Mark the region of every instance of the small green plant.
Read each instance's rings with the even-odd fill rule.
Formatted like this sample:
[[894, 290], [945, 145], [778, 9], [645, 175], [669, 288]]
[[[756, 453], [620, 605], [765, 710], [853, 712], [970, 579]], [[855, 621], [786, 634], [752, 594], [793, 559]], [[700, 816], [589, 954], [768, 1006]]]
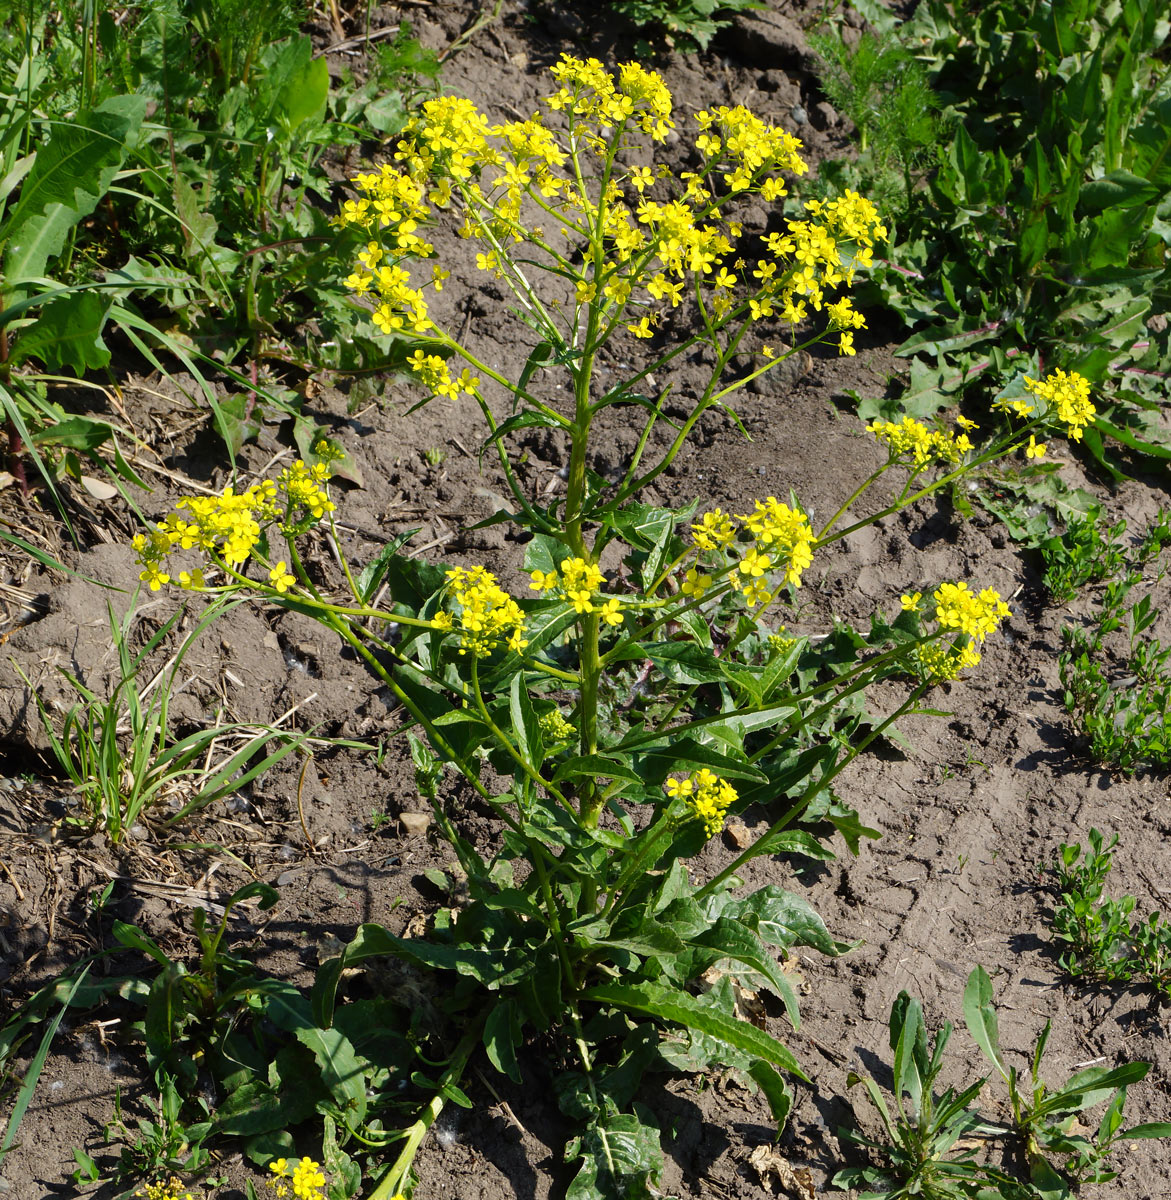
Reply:
[[833, 1176], [833, 1185], [844, 1189], [866, 1187], [866, 1195], [887, 1200], [903, 1200], [912, 1196], [957, 1197], [972, 1194], [977, 1185], [990, 1182], [988, 1170], [977, 1162], [970, 1135], [982, 1128], [981, 1118], [969, 1107], [978, 1097], [986, 1080], [980, 1079], [959, 1092], [950, 1086], [937, 1096], [936, 1085], [953, 1027], [946, 1022], [929, 1044], [921, 1004], [903, 990], [892, 1005], [889, 1026], [893, 1073], [893, 1113], [875, 1080], [851, 1072], [847, 1078], [850, 1088], [861, 1083], [881, 1122], [885, 1140], [870, 1138], [855, 1130], [841, 1130], [843, 1138], [876, 1152], [883, 1165], [845, 1168]]
[[833, 107], [853, 123], [859, 138], [860, 158], [854, 165], [843, 161], [824, 164], [821, 171], [827, 182], [839, 186], [848, 181], [864, 188], [887, 211], [902, 212], [909, 204], [919, 175], [937, 161], [942, 133], [939, 98], [930, 87], [924, 65], [890, 33], [865, 32], [852, 47], [843, 39], [839, 25], [810, 34], [806, 38], [820, 59], [819, 83]]
[[[65, 819], [82, 831], [102, 830], [111, 842], [118, 843], [140, 822], [156, 822], [166, 828], [237, 790], [305, 743], [307, 735], [285, 734], [269, 727], [256, 728], [239, 723], [217, 724], [174, 740], [168, 716], [171, 697], [182, 663], [202, 631], [220, 615], [223, 606], [211, 606], [181, 644], [171, 664], [146, 685], [139, 679], [146, 661], [175, 628], [184, 613], [176, 612], [135, 652], [130, 648], [137, 619], [137, 593], [121, 619], [107, 606], [111, 643], [118, 656], [117, 680], [104, 700], [63, 668], [60, 672], [80, 696], [58, 725], [18, 663], [11, 664], [34, 696], [54, 761], [76, 788], [81, 809]], [[269, 741], [277, 742], [276, 750], [265, 752]], [[231, 742], [240, 743], [233, 749], [220, 749]], [[166, 816], [156, 811], [166, 805]]]
[[426, 449], [423, 453], [424, 460], [432, 469], [438, 469], [446, 461], [447, 453], [442, 447], [434, 446]]
[[1128, 771], [1163, 768], [1171, 762], [1171, 742], [1167, 723], [1171, 710], [1171, 648], [1151, 633], [1162, 613], [1151, 597], [1165, 575], [1165, 567], [1158, 568], [1150, 591], [1133, 600], [1134, 591], [1144, 582], [1145, 570], [1165, 544], [1166, 514], [1160, 514], [1139, 547], [1133, 564], [1116, 562], [1117, 554], [1105, 552], [1120, 572], [1106, 583], [1100, 604], [1088, 627], [1066, 626], [1063, 630], [1064, 649], [1058, 660], [1065, 705], [1088, 740], [1090, 754], [1098, 761]]
[[1086, 849], [1078, 843], [1060, 845], [1060, 860], [1052, 868], [1060, 900], [1052, 915], [1053, 936], [1069, 947], [1059, 957], [1060, 964], [1072, 977], [1107, 983], [1141, 982], [1171, 997], [1171, 925], [1158, 913], [1132, 920], [1138, 901], [1129, 894], [1116, 901], [1105, 895], [1104, 884], [1113, 864], [1113, 852], [1119, 841], [1116, 833], [1108, 844], [1096, 828], [1091, 828]]
[[[113, 1118], [103, 1129], [107, 1144], [121, 1146], [115, 1172], [121, 1180], [153, 1178], [165, 1172], [201, 1173], [210, 1163], [210, 1153], [203, 1143], [211, 1133], [214, 1124], [206, 1101], [200, 1097], [191, 1102], [201, 1109], [198, 1120], [191, 1121], [183, 1113], [188, 1108], [173, 1077], [164, 1070], [157, 1073], [158, 1100], [144, 1099], [147, 1114], [133, 1119], [128, 1118], [123, 1107], [120, 1087], [116, 1092]], [[79, 1157], [80, 1169], [88, 1173], [88, 1166]]]
[[1056, 603], [1068, 603], [1085, 584], [1098, 582], [1122, 569], [1125, 561], [1125, 549], [1122, 538], [1126, 530], [1126, 520], [1121, 520], [1105, 529], [1101, 506], [1095, 506], [1083, 515], [1071, 516], [1064, 534], [1045, 539], [1040, 548], [1045, 567], [1044, 584]]
[[[885, 1140], [873, 1139], [851, 1130], [842, 1131], [847, 1139], [868, 1148], [883, 1160], [881, 1165], [845, 1168], [834, 1176], [833, 1185], [843, 1188], [866, 1186], [869, 1200], [907, 1200], [918, 1195], [943, 1200], [1068, 1200], [1083, 1183], [1105, 1183], [1116, 1177], [1105, 1161], [1114, 1145], [1130, 1139], [1171, 1137], [1171, 1124], [1153, 1123], [1122, 1128], [1128, 1087], [1146, 1077], [1150, 1063], [1130, 1063], [1117, 1068], [1093, 1067], [1078, 1072], [1052, 1091], [1039, 1074], [1051, 1027], [1047, 1023], [1034, 1048], [1027, 1085], [1016, 1067], [1007, 1065], [1000, 1047], [990, 978], [981, 966], [970, 974], [963, 997], [964, 1016], [970, 1035], [1006, 1085], [1011, 1116], [1007, 1125], [974, 1108], [988, 1080], [983, 1077], [959, 1092], [950, 1087], [937, 1096], [934, 1091], [953, 1026], [946, 1022], [929, 1046], [921, 1005], [902, 991], [891, 1008], [890, 1035], [895, 1108], [892, 1112], [875, 1080], [850, 1074], [850, 1086], [861, 1082], [882, 1123]], [[1005, 1150], [1018, 1150], [1029, 1170], [1027, 1181], [978, 1154], [998, 1144]], [[1076, 1115], [1106, 1101], [1106, 1109], [1093, 1135], [1075, 1128]]]
[[[1137, 1061], [1116, 1068], [1091, 1066], [1072, 1075], [1059, 1087], [1051, 1090], [1040, 1075], [1051, 1026], [1047, 1021], [1035, 1045], [1031, 1059], [1028, 1085], [1016, 1067], [1007, 1065], [998, 1041], [998, 1020], [992, 1001], [992, 982], [981, 966], [971, 973], [964, 994], [964, 1014], [970, 1034], [1007, 1086], [1011, 1111], [1010, 1133], [1020, 1141], [1030, 1173], [1030, 1182], [1037, 1197], [1070, 1197], [1082, 1184], [1110, 1182], [1118, 1174], [1107, 1167], [1106, 1158], [1115, 1145], [1127, 1140], [1171, 1137], [1171, 1123], [1150, 1123], [1122, 1128], [1128, 1087], [1146, 1078], [1151, 1064]], [[1096, 1131], [1091, 1135], [1077, 1124], [1078, 1114], [1103, 1102], [1107, 1104]], [[1010, 1197], [1017, 1195], [1011, 1188], [1001, 1194]]]
[[695, 48], [706, 49], [712, 38], [721, 28], [729, 24], [733, 14], [764, 8], [764, 4], [756, 0], [608, 0], [608, 6], [639, 28], [665, 31], [669, 44], [677, 45], [682, 49]]

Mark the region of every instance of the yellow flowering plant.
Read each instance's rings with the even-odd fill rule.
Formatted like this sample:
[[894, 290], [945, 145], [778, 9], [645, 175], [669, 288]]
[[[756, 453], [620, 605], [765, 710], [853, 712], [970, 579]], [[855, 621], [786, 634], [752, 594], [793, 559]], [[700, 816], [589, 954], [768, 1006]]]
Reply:
[[[404, 709], [418, 781], [468, 880], [466, 901], [437, 915], [428, 936], [405, 939], [371, 923], [319, 971], [312, 1008], [321, 1028], [337, 1031], [343, 973], [384, 954], [454, 980], [440, 1009], [452, 1024], [419, 1045], [431, 1064], [407, 1095], [388, 1086], [364, 1109], [379, 1121], [337, 1130], [377, 1152], [400, 1136], [403, 1144], [371, 1194], [379, 1200], [411, 1191], [415, 1151], [446, 1103], [466, 1101], [458, 1084], [474, 1053], [517, 1082], [531, 1031], [561, 1037], [569, 1067], [558, 1082], [562, 1108], [583, 1130], [570, 1146], [576, 1198], [643, 1194], [659, 1176], [658, 1130], [632, 1097], [642, 1071], [674, 1064], [735, 1069], [763, 1091], [779, 1124], [793, 1103], [787, 1077], [806, 1078], [785, 1041], [737, 1016], [737, 986], [772, 991], [797, 1026], [797, 998], [778, 961], [800, 944], [832, 956], [846, 951], [802, 897], [773, 884], [743, 896], [739, 871], [754, 857], [784, 853], [832, 859], [825, 831], [839, 831], [853, 853], [870, 831], [833, 790], [839, 774], [935, 686], [979, 662], [978, 647], [1010, 613], [996, 591], [941, 580], [859, 631], [837, 620], [819, 637], [785, 631], [797, 595], [826, 545], [955, 481], [997, 455], [1025, 448], [1020, 435], [978, 453], [966, 436], [909, 423], [872, 425], [887, 461], [819, 528], [795, 496], [758, 498], [746, 512], [653, 507], [638, 498], [678, 457], [700, 418], [804, 346], [827, 339], [846, 355], [865, 319], [853, 309], [848, 289], [886, 233], [872, 204], [857, 194], [795, 206], [788, 187], [806, 171], [799, 140], [738, 105], [695, 113], [694, 170], [675, 174], [654, 155], [678, 122], [662, 78], [635, 62], [608, 73], [597, 61], [563, 57], [542, 113], [495, 126], [468, 101], [446, 96], [424, 104], [386, 164], [358, 176], [337, 220], [364, 233], [349, 287], [378, 331], [408, 341], [407, 367], [429, 400], [473, 399], [515, 504], [509, 519], [526, 532], [527, 594], [514, 594], [484, 565], [439, 567], [405, 556], [400, 538], [359, 571], [344, 558], [328, 583], [306, 570], [302, 552], [316, 526], [334, 521], [327, 466], [296, 466], [243, 492], [189, 502], [137, 542], [144, 583], [215, 593], [248, 591], [316, 618], [356, 652]], [[427, 238], [428, 224], [447, 218], [476, 246], [476, 265], [505, 282], [534, 335], [521, 375], [510, 380], [439, 323], [431, 295], [451, 283]], [[561, 432], [569, 445], [564, 493], [551, 501], [526, 493], [509, 450], [512, 435], [537, 425]], [[638, 420], [639, 439], [621, 480], [605, 482], [589, 470], [591, 436], [600, 413], [618, 406]], [[767, 830], [699, 884], [687, 866], [750, 804], [768, 816]], [[462, 836], [449, 810], [453, 773], [499, 820], [500, 846], [488, 859]], [[682, 354], [703, 349], [712, 373], [681, 418], [667, 420], [665, 380]], [[846, 526], [880, 476], [899, 469], [907, 482], [892, 503]], [[778, 207], [775, 231], [748, 236], [736, 214], [748, 197]], [[639, 358], [621, 382], [603, 386], [598, 356], [613, 341]], [[904, 699], [881, 715], [867, 711], [870, 685], [904, 679]], [[415, 1102], [415, 1119], [391, 1138], [386, 1111]], [[691, 985], [719, 963], [719, 982], [701, 995]], [[608, 1149], [619, 1135], [631, 1149], [617, 1160]], [[558, 372], [568, 401], [552, 402]], [[728, 378], [750, 348], [754, 364]]]

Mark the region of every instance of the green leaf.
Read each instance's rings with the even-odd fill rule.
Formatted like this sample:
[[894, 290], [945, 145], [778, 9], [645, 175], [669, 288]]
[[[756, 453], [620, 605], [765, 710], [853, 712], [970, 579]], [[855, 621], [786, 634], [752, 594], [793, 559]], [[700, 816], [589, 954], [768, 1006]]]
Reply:
[[600, 754], [572, 757], [559, 763], [553, 778], [554, 782], [581, 777], [621, 779], [638, 783], [643, 783], [643, 777], [617, 758], [610, 758]]
[[109, 440], [113, 432], [112, 428], [107, 422], [84, 416], [75, 416], [48, 425], [35, 431], [32, 441], [38, 446], [56, 445], [89, 454]]
[[371, 605], [387, 572], [390, 563], [404, 546], [420, 531], [418, 527], [399, 533], [379, 551], [375, 558], [362, 569], [357, 578], [358, 591], [363, 604]]
[[135, 141], [146, 110], [146, 97], [137, 95], [111, 97], [93, 110], [79, 113], [72, 121], [55, 124], [49, 142], [38, 150], [36, 160], [21, 187], [20, 198], [0, 233], [0, 240], [5, 241], [4, 266], [9, 291], [29, 279], [43, 276], [49, 259], [60, 253], [70, 228], [94, 211], [122, 165], [127, 148]]
[[328, 66], [325, 57], [321, 56], [310, 60], [292, 71], [277, 95], [277, 115], [290, 131], [297, 129], [300, 125], [321, 113], [324, 109], [328, 95], [329, 85]]
[[774, 885], [768, 885], [734, 906], [734, 911], [737, 918], [758, 934], [764, 942], [787, 949], [797, 945], [809, 946], [831, 956], [842, 955], [857, 943], [839, 943], [832, 938], [823, 920], [807, 901]]
[[306, 1025], [294, 1030], [296, 1038], [313, 1053], [325, 1087], [349, 1119], [358, 1122], [364, 1119], [367, 1110], [366, 1083], [362, 1067], [350, 1041], [337, 1029]]
[[640, 748], [635, 755], [637, 769], [648, 786], [660, 785], [669, 773], [691, 771], [706, 766], [723, 778], [763, 781], [767, 778], [761, 771], [740, 759], [731, 758], [690, 737], [681, 737], [660, 747]]
[[517, 1084], [522, 1082], [516, 1056], [516, 1048], [522, 1041], [520, 1013], [515, 1001], [507, 998], [494, 1007], [485, 1024], [483, 1039], [488, 1058], [497, 1071], [507, 1076]]
[[800, 830], [780, 830], [774, 833], [766, 833], [754, 849], [758, 855], [797, 854], [825, 861], [833, 860], [836, 856], [810, 833]]
[[649, 1184], [656, 1182], [661, 1171], [662, 1161], [658, 1130], [637, 1115], [608, 1112], [598, 1117], [580, 1139], [575, 1139], [566, 1148], [566, 1161], [584, 1160], [582, 1166], [566, 1191], [566, 1200], [646, 1200], [659, 1193], [650, 1189]]
[[31, 358], [37, 359], [50, 371], [59, 371], [68, 366], [80, 378], [87, 370], [105, 368], [110, 360], [110, 352], [101, 338], [110, 304], [97, 293], [77, 291], [45, 303], [35, 322], [21, 330], [10, 357], [10, 363], [15, 364]]
[[539, 770], [544, 759], [545, 749], [538, 719], [532, 705], [531, 698], [525, 685], [523, 672], [518, 671], [513, 677], [510, 688], [509, 709], [513, 733], [519, 744], [519, 750], [533, 770]]
[[1123, 1130], [1119, 1136], [1119, 1140], [1133, 1139], [1142, 1139], [1165, 1138], [1171, 1137], [1171, 1123], [1155, 1122], [1146, 1123]]
[[751, 1025], [702, 1004], [688, 993], [648, 984], [634, 986], [630, 985], [607, 984], [588, 989], [582, 997], [629, 1011], [648, 1014], [687, 1027], [716, 1038], [741, 1051], [779, 1067], [808, 1082], [807, 1078], [789, 1049], [765, 1032]]
[[639, 643], [636, 648], [639, 656], [649, 658], [662, 673], [673, 682], [686, 685], [723, 682], [728, 674], [711, 651], [688, 642], [667, 642], [663, 643]]
[[796, 996], [790, 983], [756, 934], [734, 917], [721, 916], [711, 928], [695, 940], [695, 945], [716, 951], [722, 957], [731, 959], [752, 968], [767, 980], [775, 995], [783, 1001], [791, 1024], [795, 1030], [799, 1028], [800, 1022]]
[[62, 1019], [89, 972], [91, 964], [87, 963], [76, 979], [72, 980], [71, 985], [61, 1002], [61, 1006], [44, 1032], [37, 1050], [24, 1072], [23, 1080], [7, 1122], [3, 1139], [0, 1143], [0, 1169], [3, 1164], [16, 1136], [19, 1126], [32, 1099], [52, 1043]]
[[764, 1094], [777, 1125], [778, 1134], [783, 1128], [793, 1105], [793, 1094], [773, 1067], [762, 1059], [756, 1059], [748, 1069], [748, 1073]]
[[963, 996], [963, 1009], [968, 1030], [985, 1056], [1003, 1077], [1008, 1080], [1008, 1072], [1004, 1064], [998, 1041], [998, 1019], [992, 1002], [993, 994], [991, 980], [981, 965], [970, 974]]

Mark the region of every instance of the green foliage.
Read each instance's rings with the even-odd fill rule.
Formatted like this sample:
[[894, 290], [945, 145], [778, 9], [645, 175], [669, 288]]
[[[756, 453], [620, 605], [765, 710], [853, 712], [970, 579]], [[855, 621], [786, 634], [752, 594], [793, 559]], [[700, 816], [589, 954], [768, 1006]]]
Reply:
[[941, 103], [928, 84], [927, 72], [921, 62], [891, 34], [864, 33], [852, 47], [843, 37], [841, 25], [829, 31], [810, 33], [807, 40], [820, 59], [819, 82], [832, 106], [856, 126], [861, 154], [857, 163], [833, 162], [821, 165], [823, 186], [840, 188], [846, 184], [863, 188], [886, 214], [900, 213], [909, 206], [918, 175], [937, 161], [944, 131], [937, 113]]
[[893, 312], [921, 327], [899, 349], [918, 363], [932, 358], [940, 376], [916, 398], [917, 406], [938, 409], [962, 395], [994, 393], [1024, 373], [1039, 374], [1039, 365], [1073, 367], [1109, 393], [1109, 404], [1086, 433], [1084, 447], [1109, 472], [1121, 471], [1106, 442], [1166, 461], [1171, 444], [1159, 415], [1161, 381], [1171, 368], [1167, 331], [1147, 318], [1168, 308], [1171, 177], [1171, 78], [1162, 49], [1167, 36], [1164, 8], [1154, 0], [1104, 6], [1085, 0], [1068, 0], [1056, 6], [1036, 0], [999, 0], [990, 4], [952, 6], [942, 0], [927, 0], [895, 34], [903, 47], [925, 65], [946, 120], [956, 122], [951, 144], [893, 237], [891, 261], [874, 274], [878, 292]]
[[[380, 47], [365, 85], [347, 79], [332, 93], [325, 59], [313, 56], [310, 39], [296, 32], [307, 11], [299, 0], [151, 0], [115, 15], [102, 4], [56, 4], [27, 0], [0, 21], [0, 245], [5, 281], [0, 303], [0, 403], [8, 422], [11, 468], [23, 483], [21, 456], [27, 453], [51, 490], [61, 469], [80, 479], [76, 458], [63, 462], [53, 430], [63, 422], [45, 393], [45, 382], [66, 368], [82, 378], [110, 362], [106, 329], [116, 327], [153, 368], [167, 370], [173, 357], [194, 378], [231, 455], [267, 421], [296, 416], [301, 398], [277, 381], [282, 364], [368, 366], [387, 359], [367, 342], [334, 335], [349, 321], [337, 265], [336, 237], [318, 203], [331, 189], [321, 156], [400, 128], [412, 104], [433, 88], [439, 65], [402, 24], [393, 42]], [[126, 466], [108, 422], [86, 422], [84, 457], [108, 472], [117, 486], [142, 483]], [[206, 377], [215, 370], [246, 389], [239, 398], [222, 402]]]
[[1168, 717], [1171, 712], [1171, 647], [1153, 633], [1164, 612], [1153, 601], [1167, 569], [1159, 566], [1149, 591], [1133, 600], [1132, 595], [1144, 580], [1144, 568], [1154, 561], [1171, 538], [1168, 514], [1163, 511], [1149, 529], [1130, 564], [1115, 563], [1115, 576], [1106, 583], [1100, 603], [1087, 626], [1063, 628], [1064, 649], [1058, 660], [1066, 710], [1073, 714], [1080, 732], [1088, 738], [1090, 754], [1099, 762], [1131, 772], [1141, 768], [1166, 768], [1171, 762], [1171, 743], [1168, 736]]
[[[841, 1188], [864, 1187], [867, 1200], [906, 1200], [917, 1195], [946, 1200], [1068, 1200], [1083, 1183], [1105, 1183], [1117, 1177], [1105, 1162], [1114, 1145], [1130, 1139], [1171, 1137], [1171, 1124], [1148, 1124], [1122, 1128], [1128, 1086], [1146, 1077], [1149, 1063], [1131, 1063], [1117, 1068], [1092, 1067], [1074, 1074], [1057, 1089], [1049, 1089], [1040, 1074], [1049, 1033], [1047, 1023], [1033, 1050], [1027, 1086], [1016, 1066], [1007, 1064], [1000, 1047], [990, 978], [981, 966], [970, 974], [962, 1001], [968, 1032], [1006, 1085], [1012, 1116], [1007, 1126], [973, 1107], [987, 1085], [986, 1076], [958, 1092], [950, 1086], [937, 1096], [934, 1091], [953, 1026], [946, 1022], [929, 1046], [921, 1005], [903, 991], [892, 1006], [890, 1022], [894, 1108], [893, 1113], [875, 1080], [850, 1074], [851, 1087], [861, 1082], [882, 1123], [886, 1140], [872, 1139], [854, 1131], [843, 1131], [844, 1137], [873, 1151], [881, 1165], [845, 1168], [832, 1181]], [[1029, 1169], [1028, 1181], [1018, 1179], [977, 1153], [999, 1142], [1004, 1150], [1017, 1150]], [[1106, 1107], [1095, 1132], [1074, 1127], [1079, 1113], [1104, 1102]]]
[[1104, 894], [1105, 881], [1113, 865], [1113, 852], [1119, 841], [1117, 833], [1107, 844], [1096, 827], [1091, 829], [1085, 851], [1079, 842], [1059, 846], [1060, 860], [1051, 867], [1060, 901], [1052, 915], [1053, 936], [1069, 947], [1060, 955], [1060, 965], [1072, 976], [1102, 983], [1142, 983], [1171, 998], [1171, 925], [1158, 912], [1131, 920], [1138, 901], [1129, 894], [1115, 901]]
[[1121, 520], [1107, 529], [1103, 528], [1101, 506], [1095, 506], [1083, 515], [1072, 515], [1063, 534], [1050, 537], [1041, 543], [1040, 550], [1045, 565], [1044, 584], [1056, 603], [1067, 603], [1087, 584], [1099, 582], [1124, 567], [1125, 547], [1121, 539], [1126, 529], [1126, 520]]
[[738, 12], [750, 11], [766, 7], [758, 0], [607, 0], [608, 6], [640, 29], [663, 30], [669, 44], [685, 49], [693, 48], [706, 49], [714, 35], [730, 22], [731, 17]]
[[[139, 680], [143, 666], [152, 652], [164, 642], [183, 614], [181, 610], [164, 623], [135, 654], [131, 649], [132, 631], [137, 621], [135, 602], [120, 620], [108, 605], [111, 644], [118, 657], [118, 675], [108, 698], [102, 699], [65, 669], [60, 672], [81, 698], [64, 715], [60, 727], [38, 695], [33, 692], [54, 760], [76, 788], [80, 809], [65, 820], [83, 830], [101, 830], [113, 844], [122, 841], [137, 822], [155, 820], [167, 827], [239, 789], [307, 741], [305, 734], [289, 735], [267, 727], [256, 728], [239, 723], [217, 724], [174, 740], [168, 717], [171, 693], [185, 657], [203, 630], [219, 616], [224, 607], [212, 605], [182, 642], [170, 666], [147, 687]], [[216, 753], [224, 739], [243, 742], [233, 749]], [[171, 806], [165, 818], [151, 811], [165, 802]], [[31, 691], [32, 685], [16, 662], [12, 664]], [[267, 742], [277, 741], [277, 749], [266, 753]]]

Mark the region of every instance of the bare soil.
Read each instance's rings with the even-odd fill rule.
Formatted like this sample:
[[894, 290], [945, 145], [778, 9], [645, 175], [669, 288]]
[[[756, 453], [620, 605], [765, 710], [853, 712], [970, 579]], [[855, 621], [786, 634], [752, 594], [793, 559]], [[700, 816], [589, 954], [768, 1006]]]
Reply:
[[[943, 501], [902, 515], [829, 547], [809, 571], [795, 628], [811, 631], [897, 609], [899, 593], [966, 578], [1012, 597], [1013, 617], [974, 673], [932, 696], [946, 715], [905, 721], [910, 750], [860, 758], [838, 789], [883, 836], [825, 866], [758, 859], [747, 882], [778, 882], [807, 896], [837, 937], [862, 943], [840, 960], [801, 954], [802, 1030], [768, 1019], [811, 1074], [777, 1148], [793, 1168], [807, 1168], [817, 1192], [858, 1153], [836, 1137], [851, 1122], [846, 1078], [855, 1069], [889, 1081], [886, 1021], [901, 988], [922, 999], [930, 1024], [960, 1023], [963, 982], [977, 963], [994, 974], [1003, 1046], [1021, 1067], [1045, 1021], [1054, 1023], [1046, 1069], [1054, 1084], [1086, 1062], [1154, 1064], [1129, 1100], [1130, 1121], [1171, 1120], [1171, 1057], [1164, 1006], [1143, 989], [1083, 990], [1060, 970], [1047, 918], [1053, 903], [1040, 868], [1095, 825], [1122, 837], [1111, 887], [1159, 909], [1168, 890], [1166, 778], [1114, 776], [1087, 762], [1062, 707], [1056, 667], [1065, 612], [1048, 606], [1035, 557], [1020, 552], [991, 519], [964, 520]], [[410, 832], [409, 814], [423, 811], [395, 713], [364, 670], [308, 620], [254, 606], [240, 606], [206, 632], [187, 664], [173, 714], [181, 728], [209, 720], [274, 721], [386, 744], [383, 760], [346, 751], [317, 755], [303, 781], [292, 758], [224, 804], [168, 835], [149, 828], [122, 849], [66, 835], [69, 789], [45, 779], [44, 738], [29, 694], [7, 661], [18, 662], [50, 705], [69, 697], [56, 668], [70, 669], [100, 693], [115, 666], [104, 605], [124, 608], [137, 577], [129, 540], [137, 521], [121, 502], [72, 497], [83, 548], [69, 548], [53, 515], [25, 506], [11, 489], [0, 501], [4, 516], [103, 588], [4, 556], [5, 660], [0, 666], [0, 803], [0, 991], [6, 1012], [84, 953], [110, 944], [109, 918], [132, 920], [176, 957], [191, 953], [191, 912], [256, 876], [280, 887], [275, 915], [249, 911], [232, 924], [232, 945], [270, 972], [307, 988], [322, 949], [372, 919], [398, 932], [441, 900], [422, 873], [451, 859], [432, 832]], [[391, 379], [362, 394], [349, 380], [314, 379], [306, 405], [348, 445], [366, 479], [337, 496], [346, 552], [359, 562], [404, 529], [419, 528], [412, 545], [435, 562], [486, 562], [516, 587], [523, 550], [505, 526], [470, 528], [501, 505], [502, 479], [478, 449], [478, 415], [469, 403], [436, 403], [406, 416], [415, 394]], [[737, 402], [747, 441], [729, 418], [714, 413], [648, 500], [746, 510], [754, 499], [794, 491], [813, 513], [829, 515], [878, 462], [876, 447], [843, 397], [880, 395], [905, 364], [890, 353], [907, 333], [877, 319], [853, 359], [807, 354]], [[563, 1194], [570, 1176], [561, 1160], [567, 1129], [551, 1098], [550, 1067], [533, 1054], [517, 1089], [486, 1068], [467, 1080], [476, 1108], [447, 1114], [417, 1159], [421, 1197], [543, 1200]], [[92, 1194], [70, 1182], [75, 1145], [108, 1164], [101, 1134], [119, 1088], [130, 1112], [142, 1099], [145, 1074], [140, 1048], [101, 1010], [65, 1018], [0, 1188], [19, 1200]], [[764, 13], [742, 17], [703, 54], [664, 55], [660, 63], [681, 113], [720, 103], [744, 103], [803, 137], [811, 162], [848, 152], [848, 129], [818, 94], [803, 34], [823, 5], [772, 0]], [[739, 1200], [787, 1191], [749, 1160], [775, 1136], [764, 1101], [728, 1080], [654, 1079], [643, 1098], [660, 1119], [667, 1156], [664, 1194]], [[501, 18], [445, 64], [444, 90], [469, 96], [494, 118], [529, 114], [548, 87], [544, 71], [563, 51], [621, 61], [632, 49], [591, 7], [509, 3]], [[126, 415], [139, 431], [161, 430], [154, 492], [139, 501], [147, 518], [161, 518], [193, 482], [218, 489], [231, 477], [204, 418], [156, 377], [124, 379]], [[465, 244], [441, 233], [438, 246], [452, 277], [441, 298], [482, 357], [515, 379], [530, 346], [495, 284], [476, 271]], [[1098, 1190], [1104, 1200], [1167, 1196], [1171, 1144], [1139, 1141], [1118, 1153], [1119, 1180]], [[1070, 458], [1064, 470], [1140, 531], [1166, 497], [1166, 480], [1132, 482], [1110, 493]], [[518, 441], [527, 486], [553, 491], [564, 463], [557, 439], [540, 430]], [[443, 48], [474, 14], [464, 5], [402, 9], [427, 44]], [[284, 429], [246, 447], [239, 466], [245, 483], [296, 455]], [[602, 433], [593, 467], [604, 475], [622, 471], [636, 434], [617, 417]], [[220, 1200], [242, 1200], [245, 1179], [259, 1177], [226, 1147]], [[987, 1072], [966, 1034], [955, 1036], [953, 1083]], [[736, 853], [728, 837], [710, 843], [694, 874], [714, 873]], [[173, 593], [145, 597], [143, 622], [154, 628], [173, 612]], [[471, 809], [456, 813], [463, 835], [486, 845], [494, 831]], [[702, 368], [683, 363], [672, 383], [686, 397]], [[607, 368], [627, 370], [638, 347], [621, 345]], [[136, 960], [123, 954], [94, 970], [129, 971]], [[397, 8], [375, 9], [374, 28], [399, 20]], [[90, 902], [112, 880], [111, 896], [99, 915]], [[748, 828], [767, 825], [764, 812], [747, 812]]]

